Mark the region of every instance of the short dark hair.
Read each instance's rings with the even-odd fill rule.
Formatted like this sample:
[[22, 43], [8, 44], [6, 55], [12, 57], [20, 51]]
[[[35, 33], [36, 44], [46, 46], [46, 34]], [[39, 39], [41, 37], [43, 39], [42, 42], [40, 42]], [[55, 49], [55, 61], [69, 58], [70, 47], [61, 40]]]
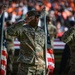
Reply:
[[70, 26], [74, 26], [75, 24], [75, 22], [74, 21], [70, 21]]
[[52, 17], [48, 16], [46, 16], [46, 20], [47, 22], [52, 21]]

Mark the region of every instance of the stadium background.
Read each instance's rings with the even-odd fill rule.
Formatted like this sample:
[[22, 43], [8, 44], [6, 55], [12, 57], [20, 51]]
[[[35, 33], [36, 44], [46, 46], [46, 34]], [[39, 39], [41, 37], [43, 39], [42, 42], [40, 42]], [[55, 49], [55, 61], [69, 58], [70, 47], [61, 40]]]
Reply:
[[[41, 11], [43, 7], [43, 5], [41, 5], [41, 1], [43, 1], [43, 3], [46, 7], [47, 11], [50, 10], [50, 15], [53, 19], [54, 26], [55, 24], [56, 28], [57, 26], [58, 34], [57, 33], [58, 38], [61, 38], [63, 33], [67, 30], [69, 29], [70, 21], [75, 21], [75, 0], [2, 0], [4, 1], [5, 1], [5, 4], [9, 5], [5, 7], [7, 7], [7, 8], [5, 12], [5, 17], [7, 22], [8, 21], [11, 23], [15, 22], [22, 18], [25, 18], [26, 11], [27, 12], [30, 10], [35, 8], [39, 11]], [[54, 74], [56, 75], [60, 75], [58, 73], [60, 65], [62, 55], [64, 47], [64, 43], [63, 45], [62, 42], [58, 39], [56, 39], [54, 42], [55, 46], [54, 51], [55, 59], [55, 63], [56, 67], [55, 65], [55, 70]], [[17, 56], [18, 58], [19, 48], [17, 48], [16, 47], [18, 47], [18, 41], [17, 43], [15, 49], [16, 49], [15, 51], [15, 55], [14, 57], [16, 62]], [[14, 67], [14, 75], [15, 75], [17, 71], [17, 67], [18, 63], [17, 65], [15, 61], [13, 65]], [[1, 4], [2, 2], [3, 1], [1, 0], [0, 1]], [[6, 27], [6, 22], [5, 25]], [[58, 43], [59, 40], [59, 45]]]

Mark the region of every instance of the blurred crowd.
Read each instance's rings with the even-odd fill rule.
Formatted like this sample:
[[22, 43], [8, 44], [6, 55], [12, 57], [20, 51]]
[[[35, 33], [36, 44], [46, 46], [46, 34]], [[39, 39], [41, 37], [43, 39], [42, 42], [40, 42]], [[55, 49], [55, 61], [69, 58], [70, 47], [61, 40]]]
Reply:
[[9, 21], [10, 23], [14, 23], [21, 19], [24, 19], [26, 17], [26, 13], [30, 10], [35, 10], [39, 11], [39, 12], [42, 16], [44, 7], [46, 7], [46, 14], [51, 17], [52, 17], [52, 21], [55, 26], [56, 26], [58, 34], [57, 33], [57, 37], [61, 37], [65, 31], [66, 31], [70, 28], [71, 24], [70, 26], [71, 23], [75, 23], [75, 0], [8, 0], [10, 1], [6, 0], [5, 1], [6, 6], [4, 7], [6, 7], [5, 14], [5, 18], [6, 22]]

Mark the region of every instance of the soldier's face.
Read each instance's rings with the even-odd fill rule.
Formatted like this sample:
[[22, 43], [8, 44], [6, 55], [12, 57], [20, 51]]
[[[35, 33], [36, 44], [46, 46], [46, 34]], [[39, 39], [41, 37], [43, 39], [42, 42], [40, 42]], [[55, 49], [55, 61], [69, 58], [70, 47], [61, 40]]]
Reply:
[[36, 27], [38, 25], [39, 17], [37, 16], [35, 16], [31, 19], [30, 24], [31, 26]]

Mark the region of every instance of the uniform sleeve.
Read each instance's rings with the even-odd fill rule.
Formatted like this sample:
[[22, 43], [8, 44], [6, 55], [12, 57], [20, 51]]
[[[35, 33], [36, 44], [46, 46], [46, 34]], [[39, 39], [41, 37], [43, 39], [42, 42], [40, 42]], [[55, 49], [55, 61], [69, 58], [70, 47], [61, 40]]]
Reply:
[[54, 31], [55, 39], [57, 36], [57, 30], [55, 26]]
[[64, 43], [67, 43], [72, 40], [70, 39], [73, 39], [73, 36], [75, 32], [75, 29], [74, 28], [70, 28], [69, 30], [64, 33], [61, 39]]
[[7, 28], [7, 33], [12, 36], [14, 36], [18, 35], [19, 31], [19, 29], [23, 26], [24, 22], [19, 22], [15, 24], [14, 24]]

